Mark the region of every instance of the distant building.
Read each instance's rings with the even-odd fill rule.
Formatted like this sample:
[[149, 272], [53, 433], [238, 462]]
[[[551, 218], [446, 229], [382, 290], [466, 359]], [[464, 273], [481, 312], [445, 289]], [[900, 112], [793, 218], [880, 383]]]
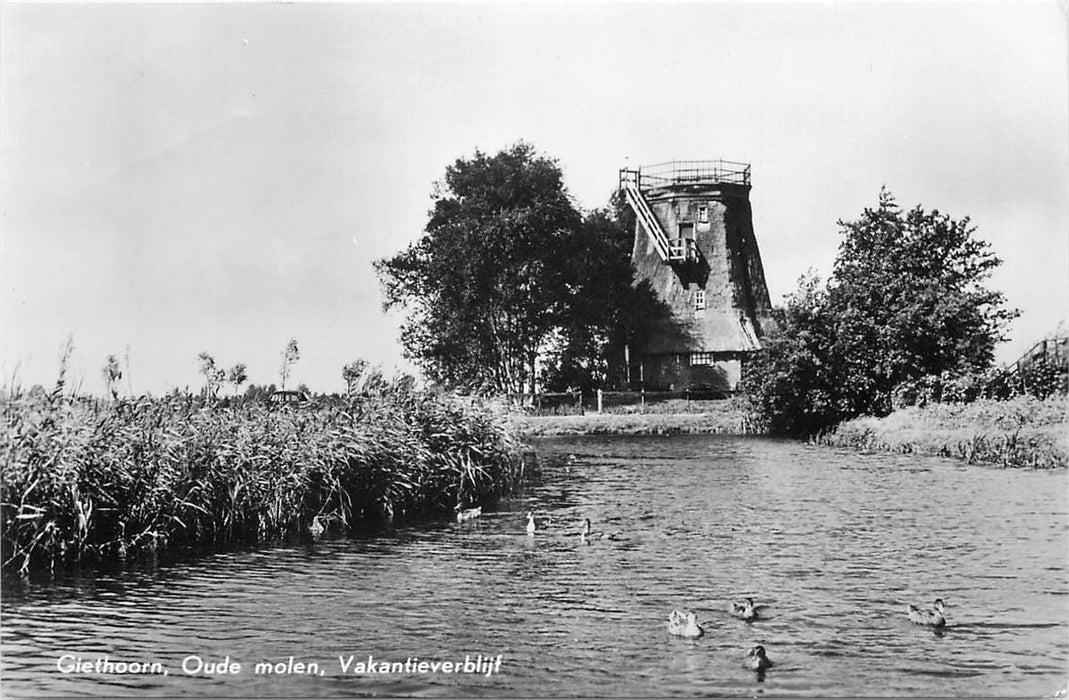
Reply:
[[653, 331], [644, 346], [631, 348], [629, 373], [632, 384], [642, 383], [646, 389], [679, 389], [702, 384], [716, 391], [735, 391], [746, 357], [761, 347], [761, 339], [772, 325], [771, 306], [753, 225], [749, 199], [750, 165], [716, 160], [710, 161], [678, 161], [620, 172], [620, 185], [637, 217], [632, 260], [637, 280], [647, 280], [665, 307], [662, 316], [653, 320]]

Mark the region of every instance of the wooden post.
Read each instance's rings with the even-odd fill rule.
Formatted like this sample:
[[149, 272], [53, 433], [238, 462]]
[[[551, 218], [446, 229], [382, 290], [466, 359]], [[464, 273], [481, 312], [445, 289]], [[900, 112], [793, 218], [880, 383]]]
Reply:
[[597, 413], [601, 415], [603, 408], [603, 391], [599, 388], [597, 391]]

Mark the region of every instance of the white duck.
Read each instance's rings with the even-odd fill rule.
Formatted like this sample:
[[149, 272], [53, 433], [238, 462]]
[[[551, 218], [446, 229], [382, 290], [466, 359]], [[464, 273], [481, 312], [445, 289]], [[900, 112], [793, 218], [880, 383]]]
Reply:
[[697, 622], [695, 612], [690, 612], [677, 610], [673, 610], [669, 616], [668, 625], [668, 631], [670, 635], [688, 638], [697, 638], [704, 635], [704, 630]]

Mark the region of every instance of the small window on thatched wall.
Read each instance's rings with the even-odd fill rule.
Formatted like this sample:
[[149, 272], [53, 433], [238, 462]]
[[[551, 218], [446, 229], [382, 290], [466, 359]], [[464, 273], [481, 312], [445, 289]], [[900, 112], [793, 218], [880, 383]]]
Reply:
[[714, 352], [696, 352], [690, 354], [690, 365], [694, 366], [697, 365], [710, 365], [714, 364]]

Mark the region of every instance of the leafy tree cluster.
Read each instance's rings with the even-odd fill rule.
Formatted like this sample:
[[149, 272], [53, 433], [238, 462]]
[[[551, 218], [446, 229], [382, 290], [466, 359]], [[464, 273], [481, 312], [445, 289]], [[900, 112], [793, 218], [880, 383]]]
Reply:
[[608, 379], [609, 359], [637, 330], [626, 310], [644, 291], [632, 289], [629, 256], [630, 233], [613, 212], [598, 211], [584, 217], [571, 202], [558, 164], [522, 142], [491, 156], [478, 152], [447, 167], [444, 179], [435, 186], [432, 209], [421, 238], [399, 254], [375, 263], [385, 294], [385, 308], [401, 308], [406, 314], [401, 335], [405, 351], [431, 380], [444, 385], [516, 393], [531, 389], [539, 379], [553, 387], [572, 385], [588, 387]]
[[765, 347], [748, 367], [745, 387], [759, 413], [774, 431], [810, 435], [858, 415], [884, 415], [892, 409], [896, 388], [929, 377], [958, 378], [982, 373], [992, 365], [995, 345], [1003, 339], [1005, 328], [1018, 312], [1006, 308], [1003, 295], [986, 287], [984, 282], [1001, 262], [991, 251], [989, 244], [977, 238], [968, 218], [956, 220], [935, 210], [927, 211], [920, 206], [903, 213], [891, 193], [883, 189], [876, 208], [866, 208], [857, 221], [839, 221], [843, 237], [831, 277], [825, 285], [813, 277], [804, 278], [784, 309], [779, 310], [779, 329], [766, 338]]

